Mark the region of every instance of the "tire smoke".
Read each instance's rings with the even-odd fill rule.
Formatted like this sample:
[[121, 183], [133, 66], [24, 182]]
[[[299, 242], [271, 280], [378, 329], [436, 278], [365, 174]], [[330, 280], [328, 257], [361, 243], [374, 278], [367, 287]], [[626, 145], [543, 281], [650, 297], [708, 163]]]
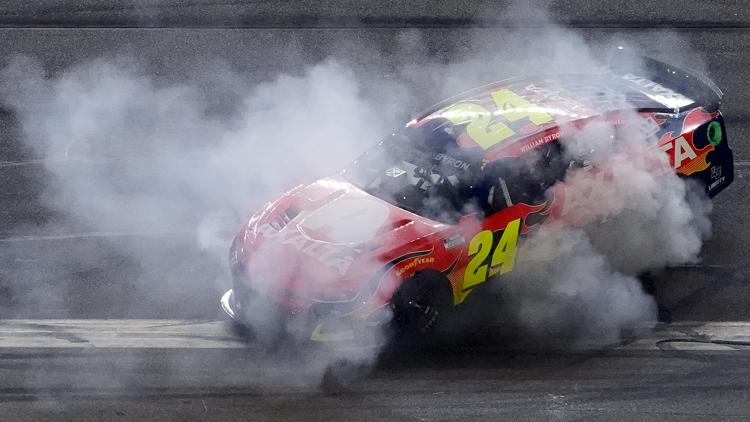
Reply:
[[[15, 56], [0, 74], [0, 98], [19, 120], [24, 145], [44, 162], [45, 172], [43, 203], [66, 217], [63, 224], [30, 228], [35, 232], [77, 230], [120, 232], [187, 233], [198, 254], [215, 270], [212, 289], [217, 293], [229, 287], [226, 257], [231, 238], [252, 212], [291, 187], [333, 173], [404, 121], [406, 106], [433, 101], [510, 75], [529, 74], [587, 73], [606, 64], [599, 57], [614, 41], [594, 45], [576, 32], [547, 21], [535, 29], [507, 29], [502, 38], [489, 31], [475, 33], [473, 41], [482, 48], [461, 50], [454, 59], [435, 59], [425, 52], [418, 31], [407, 31], [399, 35], [395, 63], [369, 67], [332, 57], [249, 87], [233, 69], [215, 69], [200, 79], [213, 81], [208, 91], [189, 82], [169, 83], [154, 77], [133, 57], [103, 57], [51, 73], [33, 58]], [[577, 339], [615, 340], [630, 325], [655, 320], [655, 303], [641, 289], [635, 276], [651, 269], [697, 261], [702, 241], [710, 234], [710, 205], [672, 172], [663, 153], [653, 147], [655, 140], [637, 132], [636, 116], [623, 115], [621, 125], [603, 119], [563, 138], [570, 160], [579, 160], [582, 143], [588, 160], [608, 177], [604, 188], [584, 170], [570, 170], [563, 182], [566, 193], [579, 199], [574, 207], [591, 213], [573, 227], [552, 224], [531, 235], [519, 254], [518, 267], [498, 289], [506, 297], [513, 320], [539, 337], [565, 334]], [[152, 250], [137, 242], [109, 245], [136, 262], [150, 262], [130, 277], [137, 288], [157, 297], [186, 297], [206, 279], [163, 280], [165, 274], [179, 265], [198, 273], [201, 269], [179, 250], [154, 263]], [[274, 311], [258, 305], [256, 328], [264, 329], [275, 324]], [[344, 355], [343, 359], [372, 363], [379, 351], [375, 349]], [[320, 353], [312, 357], [318, 370], [343, 358]], [[387, 53], [364, 45], [369, 61], [386, 62]], [[60, 259], [85, 263], [88, 257], [71, 254]], [[269, 257], [269, 265], [283, 268], [289, 263]], [[217, 95], [232, 93], [233, 101], [223, 102]], [[543, 11], [533, 10], [537, 20], [544, 21]], [[613, 102], [624, 101], [615, 93], [610, 93]]]

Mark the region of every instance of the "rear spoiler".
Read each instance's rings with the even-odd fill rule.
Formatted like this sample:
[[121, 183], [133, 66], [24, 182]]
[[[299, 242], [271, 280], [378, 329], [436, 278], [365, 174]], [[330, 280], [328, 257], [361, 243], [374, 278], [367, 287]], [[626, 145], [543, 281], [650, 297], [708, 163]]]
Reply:
[[[651, 88], [665, 88], [691, 100], [674, 107], [646, 107], [638, 108], [639, 111], [664, 112], [678, 114], [701, 105], [707, 112], [714, 112], [719, 110], [723, 93], [714, 82], [696, 72], [690, 72], [648, 57], [635, 55], [622, 48], [618, 48], [613, 51], [608, 62], [605, 66], [598, 68], [595, 72], [606, 72], [616, 77], [632, 76], [653, 82]], [[517, 76], [490, 83], [455, 95], [436, 104], [417, 115], [413, 120], [420, 120], [441, 109], [471, 95], [486, 91], [494, 86], [508, 84], [523, 80], [534, 80], [533, 75]], [[560, 76], [578, 75], [574, 74], [561, 73]], [[551, 75], [541, 75], [540, 78], [548, 77]]]
[[[693, 71], [687, 71], [666, 63], [648, 57], [633, 55], [622, 49], [618, 48], [610, 58], [609, 68], [612, 73], [622, 77], [632, 77], [639, 76], [655, 83], [652, 87], [659, 87], [693, 100], [691, 103], [677, 106], [671, 108], [664, 107], [675, 113], [681, 113], [697, 106], [703, 107], [707, 112], [714, 112], [719, 110], [723, 94], [713, 81]], [[653, 111], [645, 109], [641, 111]]]

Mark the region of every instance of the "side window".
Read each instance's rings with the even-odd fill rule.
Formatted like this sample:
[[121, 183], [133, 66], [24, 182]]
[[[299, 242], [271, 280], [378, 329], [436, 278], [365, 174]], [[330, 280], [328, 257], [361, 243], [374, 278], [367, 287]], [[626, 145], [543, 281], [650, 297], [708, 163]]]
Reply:
[[486, 203], [488, 214], [495, 213], [518, 203], [533, 204], [539, 204], [546, 201], [546, 191], [556, 183], [564, 178], [568, 164], [562, 158], [561, 148], [557, 142], [553, 142], [523, 157], [503, 159], [488, 164], [484, 169], [485, 177], [485, 183], [489, 186], [488, 197]]

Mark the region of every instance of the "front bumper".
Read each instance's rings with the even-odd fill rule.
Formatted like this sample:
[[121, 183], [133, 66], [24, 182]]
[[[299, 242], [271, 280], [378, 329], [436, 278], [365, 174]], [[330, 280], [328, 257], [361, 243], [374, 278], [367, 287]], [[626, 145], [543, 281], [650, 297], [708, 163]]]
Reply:
[[[383, 317], [376, 320], [359, 318], [355, 315], [338, 315], [334, 313], [326, 315], [319, 315], [312, 311], [283, 311], [278, 313], [279, 319], [282, 323], [285, 332], [289, 337], [300, 340], [326, 344], [338, 349], [364, 349], [382, 346], [388, 338], [390, 318]], [[230, 318], [238, 323], [253, 329], [253, 322], [244, 319], [241, 301], [234, 289], [230, 289], [222, 297], [220, 301], [222, 309]]]

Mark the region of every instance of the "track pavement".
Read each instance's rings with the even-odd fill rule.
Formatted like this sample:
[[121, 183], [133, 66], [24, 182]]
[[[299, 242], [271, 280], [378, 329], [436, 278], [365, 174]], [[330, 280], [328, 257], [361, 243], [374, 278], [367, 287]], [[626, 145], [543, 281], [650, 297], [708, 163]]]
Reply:
[[[723, 109], [738, 162], [736, 183], [716, 199], [713, 239], [705, 245], [702, 265], [671, 270], [660, 277], [662, 300], [672, 307], [677, 324], [616, 347], [538, 352], [508, 348], [506, 344], [409, 350], [383, 357], [372, 371], [339, 391], [321, 391], [316, 373], [303, 374], [304, 361], [277, 362], [253, 346], [239, 342], [218, 322], [216, 300], [227, 286], [217, 281], [216, 264], [191, 245], [192, 239], [186, 233], [126, 232], [91, 233], [71, 226], [41, 202], [45, 177], [42, 159], [20, 146], [18, 127], [11, 113], [0, 112], [0, 318], [0, 388], [0, 411], [6, 420], [386, 420], [633, 420], [746, 419], [750, 411], [750, 356], [745, 345], [750, 317], [750, 289], [747, 282], [749, 240], [747, 181], [750, 174], [750, 127], [745, 70], [750, 68], [750, 10], [741, 2], [722, 4], [665, 0], [656, 9], [652, 2], [600, 3], [580, 0], [550, 3], [552, 18], [577, 28], [581, 37], [594, 43], [615, 36], [649, 45], [643, 53], [658, 54], [665, 27], [679, 36], [677, 51], [698, 50], [711, 76], [726, 93]], [[430, 6], [401, 3], [345, 2], [256, 2], [249, 8], [238, 2], [167, 0], [161, 2], [9, 1], [0, 6], [0, 56], [7, 60], [19, 53], [39, 58], [47, 70], [55, 73], [75, 63], [104, 55], [138, 54], [153, 76], [168, 81], [185, 81], [192, 66], [221, 59], [243, 73], [251, 85], [300, 64], [316, 63], [335, 50], [363, 66], [393, 66], [396, 60], [393, 48], [406, 27], [417, 32], [431, 58], [445, 62], [474, 41], [478, 32], [502, 38], [504, 25], [515, 20], [513, 14], [497, 14], [497, 2], [430, 2]], [[179, 256], [182, 264], [158, 280], [132, 280], [133, 270]], [[149, 258], [137, 263], [116, 252], [121, 244], [136, 244]], [[371, 58], [369, 51], [339, 48], [346, 38], [373, 46], [384, 55]], [[88, 257], [78, 263], [60, 258], [61, 249]], [[189, 292], [177, 288], [187, 276], [202, 286]], [[293, 58], [278, 54], [295, 45]], [[96, 165], [74, 161], [69, 165]]]
[[8, 420], [130, 420], [143, 419], [182, 420], [446, 420], [548, 419], [561, 420], [598, 419], [629, 420], [744, 419], [750, 410], [746, 385], [750, 370], [750, 323], [682, 323], [640, 330], [639, 335], [624, 343], [605, 346], [587, 346], [536, 353], [502, 344], [455, 343], [434, 347], [428, 355], [422, 349], [403, 349], [385, 354], [374, 368], [332, 388], [321, 384], [320, 371], [302, 357], [280, 359], [232, 334], [225, 322], [173, 320], [6, 320], [0, 321], [0, 407]]

